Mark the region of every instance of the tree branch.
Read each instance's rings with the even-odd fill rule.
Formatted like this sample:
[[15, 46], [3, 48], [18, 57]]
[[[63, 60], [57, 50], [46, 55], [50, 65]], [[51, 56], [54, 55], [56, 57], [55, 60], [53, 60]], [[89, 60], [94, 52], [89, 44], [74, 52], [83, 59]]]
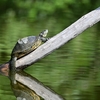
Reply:
[[[74, 38], [78, 35], [82, 33], [83, 31], [92, 26], [98, 22], [100, 21], [100, 7], [83, 16], [78, 20], [67, 28], [55, 36], [50, 39], [45, 43], [39, 47], [34, 51], [26, 56], [18, 60], [17, 60], [16, 64], [16, 68], [24, 69], [26, 67], [32, 64], [38, 60], [42, 58], [50, 53], [54, 50], [65, 44], [65, 43]], [[6, 68], [9, 68], [9, 63], [10, 62], [6, 63], [0, 66], [0, 70], [1, 74], [6, 74], [4, 73], [9, 70]], [[8, 67], [5, 66], [7, 65]]]
[[28, 66], [40, 59], [52, 52], [54, 50], [65, 44], [65, 43], [74, 38], [88, 28], [92, 26], [99, 21], [100, 21], [100, 8], [98, 8], [94, 10], [87, 14], [83, 16], [78, 20], [67, 28], [55, 36], [50, 39], [45, 43], [39, 47], [34, 51], [28, 55], [18, 60], [17, 59], [16, 66], [18, 68], [25, 68], [26, 65], [26, 67]]

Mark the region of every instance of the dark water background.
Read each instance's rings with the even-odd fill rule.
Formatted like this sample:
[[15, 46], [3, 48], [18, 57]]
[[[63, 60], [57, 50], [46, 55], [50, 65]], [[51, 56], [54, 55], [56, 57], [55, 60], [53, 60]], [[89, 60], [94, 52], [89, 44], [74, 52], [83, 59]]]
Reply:
[[[49, 87], [62, 96], [67, 100], [99, 100], [100, 96], [99, 97], [100, 91], [100, 34], [99, 30], [100, 26], [99, 23], [88, 29], [80, 35], [78, 36], [77, 37], [53, 52], [51, 54], [40, 60], [33, 65], [25, 69], [26, 72], [30, 74]], [[73, 22], [78, 19], [81, 15], [73, 19], [73, 17], [69, 16], [69, 19], [62, 19], [67, 17], [59, 17], [52, 16], [48, 18], [48, 17], [44, 19], [43, 18], [37, 21], [30, 23], [23, 19], [24, 20], [19, 20], [15, 18], [15, 14], [12, 10], [11, 12], [7, 13], [6, 18], [2, 18], [0, 25], [0, 63], [2, 64], [6, 62], [10, 59], [10, 55], [13, 48], [18, 39], [21, 38], [32, 35], [38, 35], [42, 30], [47, 29], [49, 30], [48, 37], [51, 37], [57, 34], [65, 28], [67, 27]], [[10, 82], [8, 78], [4, 76], [0, 75], [0, 100], [16, 100], [15, 96], [14, 96], [10, 86]], [[60, 13], [62, 12], [59, 9]]]

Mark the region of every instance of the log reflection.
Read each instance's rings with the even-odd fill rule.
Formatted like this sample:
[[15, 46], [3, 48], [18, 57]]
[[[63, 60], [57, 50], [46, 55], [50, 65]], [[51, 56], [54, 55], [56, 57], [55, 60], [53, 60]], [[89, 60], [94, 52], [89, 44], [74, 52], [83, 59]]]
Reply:
[[47, 100], [63, 100], [63, 98], [62, 98], [57, 94], [53, 91], [47, 87], [45, 86], [35, 78], [25, 72], [20, 70], [21, 71], [18, 71], [11, 73], [10, 74], [11, 83], [12, 89], [13, 90], [15, 95], [17, 98], [17, 100], [25, 100], [23, 99], [28, 100], [38, 100], [42, 99]]
[[[18, 81], [16, 78], [16, 74], [18, 74], [18, 72], [12, 72], [14, 73], [10, 73], [9, 77], [10, 75], [11, 85], [11, 86], [15, 96], [16, 96], [17, 100], [40, 100], [40, 97], [34, 92], [36, 91], [34, 91], [23, 84], [19, 82]], [[25, 72], [20, 71], [21, 75], [24, 76], [23, 72], [24, 73]]]

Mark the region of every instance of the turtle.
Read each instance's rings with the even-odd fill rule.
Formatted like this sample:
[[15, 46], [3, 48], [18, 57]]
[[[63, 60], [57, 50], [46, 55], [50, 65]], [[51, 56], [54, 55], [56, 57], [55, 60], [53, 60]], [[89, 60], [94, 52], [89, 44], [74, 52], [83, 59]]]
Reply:
[[11, 54], [11, 57], [16, 57], [16, 59], [18, 59], [28, 54], [36, 49], [40, 46], [42, 42], [45, 42], [49, 39], [44, 37], [48, 36], [47, 35], [48, 31], [47, 29], [43, 31], [37, 36], [31, 36], [25, 37], [21, 39], [18, 40]]
[[48, 36], [47, 35], [48, 31], [47, 29], [41, 32], [40, 33], [38, 36], [31, 36], [25, 37], [21, 39], [18, 40], [13, 50], [12, 50], [10, 62], [9, 76], [10, 78], [13, 82], [13, 83], [17, 83], [16, 82], [14, 78], [14, 76], [17, 70], [16, 67], [16, 60], [19, 59], [24, 56], [28, 54], [36, 49], [40, 46], [42, 42], [45, 42], [49, 39], [44, 37]]

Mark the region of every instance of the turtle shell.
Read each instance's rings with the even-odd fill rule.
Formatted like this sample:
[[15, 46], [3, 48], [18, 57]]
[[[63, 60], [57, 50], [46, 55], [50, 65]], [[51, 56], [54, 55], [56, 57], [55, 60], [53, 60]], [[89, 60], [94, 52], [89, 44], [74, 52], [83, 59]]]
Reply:
[[28, 36], [30, 37], [26, 37], [18, 40], [12, 52], [12, 56], [16, 56], [18, 58], [22, 57], [36, 49], [38, 47], [39, 47], [42, 41], [39, 36]]

